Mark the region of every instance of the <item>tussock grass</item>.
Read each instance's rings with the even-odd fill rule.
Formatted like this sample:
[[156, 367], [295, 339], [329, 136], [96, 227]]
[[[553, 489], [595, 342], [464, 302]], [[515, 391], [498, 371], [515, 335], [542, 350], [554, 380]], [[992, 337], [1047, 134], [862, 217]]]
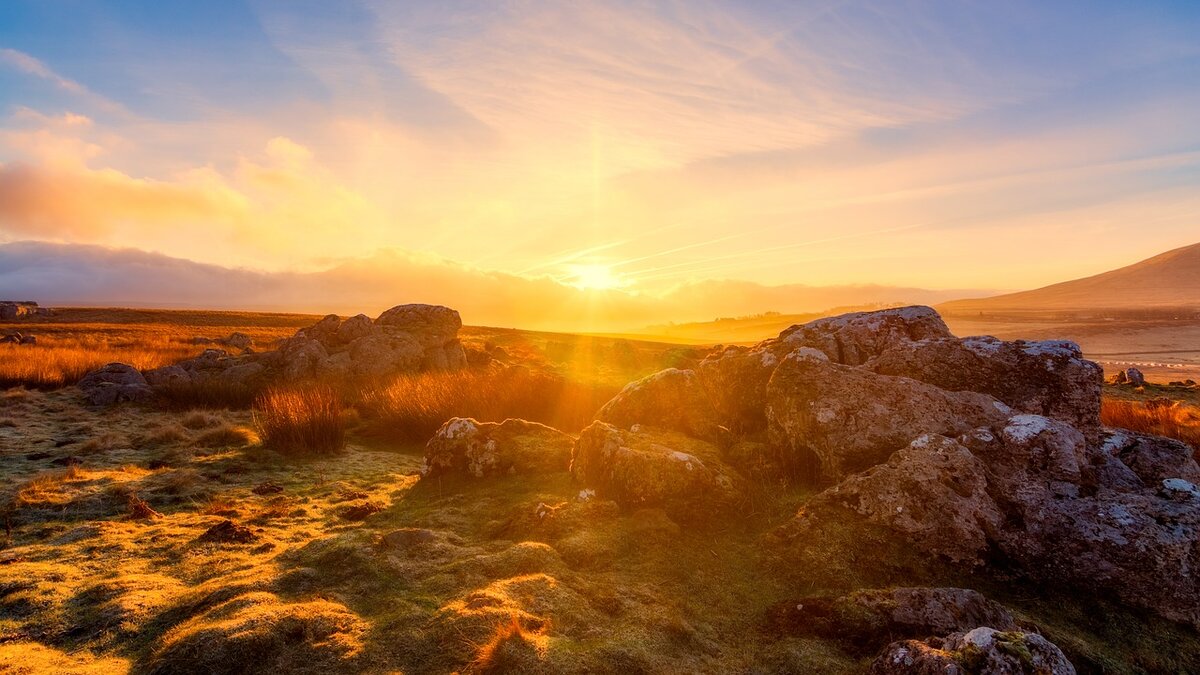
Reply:
[[321, 384], [298, 389], [270, 389], [257, 399], [254, 408], [254, 422], [261, 435], [264, 445], [284, 454], [331, 454], [341, 450], [345, 443], [345, 424], [342, 399], [333, 388]]
[[1166, 399], [1155, 399], [1143, 402], [1105, 399], [1102, 403], [1101, 416], [1102, 423], [1107, 426], [1127, 429], [1132, 431], [1169, 437], [1182, 441], [1190, 445], [1200, 456], [1200, 407], [1189, 405]]
[[195, 442], [197, 446], [206, 448], [239, 447], [253, 444], [259, 440], [252, 430], [234, 425], [225, 424], [207, 431], [199, 435]]
[[469, 417], [482, 421], [500, 421], [512, 417], [535, 421], [569, 431], [579, 430], [589, 423], [597, 410], [619, 391], [616, 386], [576, 382], [562, 377], [521, 368], [510, 368], [501, 370], [467, 370], [448, 372], [432, 372], [399, 376], [384, 384], [365, 390], [359, 405], [371, 431], [383, 436], [407, 440], [426, 440], [450, 417]]

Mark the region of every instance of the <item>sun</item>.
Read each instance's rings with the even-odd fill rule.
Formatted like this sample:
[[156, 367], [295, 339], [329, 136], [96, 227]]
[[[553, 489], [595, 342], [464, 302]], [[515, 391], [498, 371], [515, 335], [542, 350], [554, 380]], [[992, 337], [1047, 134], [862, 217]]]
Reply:
[[606, 290], [618, 288], [626, 284], [619, 276], [615, 275], [611, 267], [601, 264], [574, 264], [566, 266], [569, 275], [567, 283], [578, 288], [592, 290]]

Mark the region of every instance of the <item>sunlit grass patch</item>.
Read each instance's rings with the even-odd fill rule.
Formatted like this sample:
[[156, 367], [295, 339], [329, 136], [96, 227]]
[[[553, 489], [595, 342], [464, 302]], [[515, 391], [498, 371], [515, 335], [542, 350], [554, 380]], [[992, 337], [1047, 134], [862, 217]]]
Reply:
[[372, 431], [380, 435], [407, 440], [425, 441], [450, 417], [469, 417], [481, 421], [500, 421], [511, 417], [535, 421], [569, 431], [577, 430], [589, 423], [597, 410], [618, 391], [615, 386], [580, 383], [562, 377], [521, 368], [511, 368], [500, 370], [469, 370], [401, 375], [384, 384], [366, 390], [362, 395], [361, 407]]
[[1101, 416], [1102, 423], [1107, 426], [1126, 429], [1137, 432], [1163, 436], [1176, 439], [1188, 443], [1200, 454], [1200, 408], [1167, 399], [1155, 399], [1143, 402], [1105, 399], [1102, 403]]
[[254, 407], [254, 421], [265, 446], [286, 454], [331, 454], [341, 450], [345, 443], [345, 421], [343, 415], [343, 405], [340, 395], [330, 387], [321, 384], [293, 389], [271, 389], [258, 398]]

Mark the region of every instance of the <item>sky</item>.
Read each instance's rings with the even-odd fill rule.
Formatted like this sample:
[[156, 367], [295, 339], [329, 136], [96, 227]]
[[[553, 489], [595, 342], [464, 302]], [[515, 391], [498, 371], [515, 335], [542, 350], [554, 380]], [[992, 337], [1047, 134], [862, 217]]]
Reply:
[[1096, 273], [1200, 239], [1200, 2], [831, 2], [684, 2], [150, 2], [10, 0], [0, 4], [0, 243], [31, 241], [128, 249], [271, 274], [306, 274], [363, 264], [406, 267], [395, 292], [441, 298], [437, 292], [412, 286], [421, 269], [661, 298], [698, 285], [817, 286], [875, 285], [933, 289], [1023, 289]]

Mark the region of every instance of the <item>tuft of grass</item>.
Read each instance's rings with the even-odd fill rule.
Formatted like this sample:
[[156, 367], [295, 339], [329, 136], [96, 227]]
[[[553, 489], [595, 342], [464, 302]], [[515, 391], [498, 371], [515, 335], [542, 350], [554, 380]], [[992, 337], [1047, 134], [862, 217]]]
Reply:
[[545, 667], [544, 661], [547, 649], [547, 637], [542, 633], [528, 630], [522, 626], [519, 616], [514, 613], [508, 622], [503, 622], [498, 625], [495, 632], [488, 642], [481, 646], [465, 672], [476, 673], [535, 672]]
[[195, 442], [197, 446], [207, 448], [240, 447], [253, 444], [258, 440], [252, 430], [232, 425], [225, 424], [207, 431], [199, 435]]
[[110, 452], [119, 449], [129, 447], [129, 442], [128, 438], [121, 434], [114, 432], [107, 432], [91, 438], [82, 443], [78, 448], [79, 454], [89, 454]]
[[1102, 402], [1101, 421], [1106, 426], [1126, 429], [1137, 432], [1169, 437], [1185, 442], [1200, 456], [1200, 408], [1167, 399], [1154, 399], [1147, 401], [1106, 400]]
[[345, 443], [345, 424], [342, 399], [333, 388], [323, 385], [315, 385], [296, 389], [270, 389], [257, 399], [253, 412], [254, 422], [261, 435], [264, 445], [284, 454], [295, 455], [304, 454], [313, 455], [332, 454], [341, 450]]
[[204, 429], [219, 426], [223, 422], [222, 418], [207, 412], [201, 411], [193, 411], [181, 419], [180, 423], [184, 428], [194, 430]]
[[617, 393], [619, 387], [596, 383], [586, 384], [554, 375], [519, 367], [500, 370], [468, 370], [400, 375], [385, 384], [364, 390], [360, 406], [370, 429], [378, 435], [411, 441], [427, 439], [450, 417], [468, 417], [483, 421], [500, 421], [512, 417], [535, 421], [569, 431], [576, 431], [587, 425], [601, 406]]

